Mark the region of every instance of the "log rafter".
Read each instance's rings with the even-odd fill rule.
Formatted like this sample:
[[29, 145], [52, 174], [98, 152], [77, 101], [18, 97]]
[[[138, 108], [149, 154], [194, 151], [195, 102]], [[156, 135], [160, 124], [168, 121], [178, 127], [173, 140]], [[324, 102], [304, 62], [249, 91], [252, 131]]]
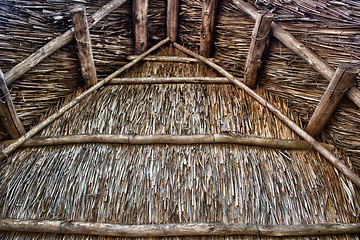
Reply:
[[202, 12], [202, 23], [201, 27], [200, 44], [200, 52], [203, 56], [208, 57], [210, 57], [213, 51], [214, 35], [215, 21], [216, 15], [215, 15], [217, 7], [218, 0], [205, 0], [203, 1]]
[[134, 37], [135, 41], [134, 46], [134, 53], [136, 54], [140, 54], [147, 50], [147, 26], [148, 4], [148, 0], [133, 0], [133, 17]]
[[180, 7], [180, 0], [167, 0], [167, 25], [167, 37], [171, 39], [169, 40], [172, 42], [176, 42], [178, 37], [178, 23]]

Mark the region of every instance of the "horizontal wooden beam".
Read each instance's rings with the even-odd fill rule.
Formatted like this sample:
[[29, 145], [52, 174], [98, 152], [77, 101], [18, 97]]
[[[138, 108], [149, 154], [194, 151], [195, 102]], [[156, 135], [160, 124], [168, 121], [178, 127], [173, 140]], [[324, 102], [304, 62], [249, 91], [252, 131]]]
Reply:
[[231, 80], [234, 84], [240, 88], [260, 104], [265, 107], [276, 116], [290, 128], [306, 141], [324, 157], [331, 163], [358, 187], [360, 188], [360, 177], [355, 173], [351, 170], [341, 161], [328, 150], [320, 144], [311, 136], [293, 121], [284, 114], [274, 106], [268, 102], [254, 91], [247, 86], [224, 69], [218, 65], [210, 61], [204, 57], [176, 43], [173, 43], [175, 47], [192, 56], [200, 60], [206, 64], [212, 67], [224, 76]]
[[103, 80], [99, 82], [72, 100], [46, 119], [34, 127], [20, 138], [5, 148], [0, 154], [0, 161], [2, 160], [11, 153], [19, 147], [25, 142], [32, 137], [37, 133], [47, 126], [53, 122], [73, 107], [83, 99], [100, 88], [106, 84], [121, 73], [125, 71], [141, 61], [142, 57], [143, 58], [153, 51], [159, 48], [170, 40], [168, 38], [161, 41], [142, 54], [136, 59], [122, 67], [107, 77]]
[[172, 42], [176, 42], [178, 37], [178, 26], [180, 6], [180, 0], [167, 0], [167, 37], [171, 39], [169, 40]]
[[217, 4], [218, 0], [203, 0], [202, 11], [202, 21], [200, 37], [200, 54], [206, 57], [210, 57], [213, 52], [214, 36], [215, 23]]
[[[272, 24], [272, 31], [273, 35], [287, 47], [303, 59], [318, 72], [325, 78], [331, 81], [335, 73], [334, 68], [329, 65], [326, 61], [313, 52], [282, 27], [274, 22]], [[255, 20], [257, 15], [258, 10], [249, 3], [242, 0], [233, 0], [234, 4], [248, 15]], [[345, 95], [359, 107], [360, 107], [360, 90], [354, 86]]]
[[[154, 56], [148, 56], [143, 59], [143, 61], [162, 62], [168, 62], [185, 63], [199, 63], [200, 61], [194, 58], [185, 57], [171, 56], [158, 56], [152, 55]], [[138, 56], [136, 55], [129, 55], [128, 57], [127, 55], [127, 60], [132, 60], [136, 58]], [[209, 59], [214, 62], [219, 62], [217, 59], [211, 58]]]
[[313, 114], [305, 130], [309, 134], [314, 137], [316, 137], [319, 135], [331, 116], [341, 99], [344, 95], [348, 89], [350, 89], [353, 85], [358, 72], [356, 68], [350, 65], [346, 64], [341, 64], [337, 69], [332, 80], [330, 82], [323, 96]]
[[232, 82], [226, 78], [222, 77], [152, 77], [140, 78], [142, 77], [136, 78], [137, 77], [133, 78], [115, 78], [108, 83], [109, 84], [174, 84], [178, 83], [191, 84], [199, 83], [200, 84], [231, 84]]
[[218, 236], [243, 235], [281, 237], [300, 236], [332, 235], [337, 234], [356, 234], [360, 233], [360, 223], [326, 223], [316, 224], [294, 225], [267, 225], [255, 224], [233, 223], [179, 223], [159, 224], [137, 225], [127, 225], [104, 223], [95, 223], [74, 221], [48, 220], [29, 220], [7, 219], [0, 219], [0, 231], [40, 232], [44, 233], [73, 234], [96, 235], [101, 236], [136, 237], [159, 237], [182, 236]]
[[87, 88], [91, 87], [97, 83], [97, 79], [94, 61], [93, 59], [93, 55], [90, 34], [88, 24], [86, 16], [86, 10], [84, 4], [75, 4], [71, 7], [70, 11], [74, 27], [74, 34], [76, 41], [78, 56], [81, 68], [81, 72]]
[[251, 88], [254, 88], [256, 85], [257, 79], [260, 74], [260, 70], [263, 62], [263, 56], [267, 49], [269, 42], [269, 38], [271, 29], [271, 25], [273, 18], [273, 13], [265, 11], [259, 11], [256, 19], [254, 28], [252, 32], [252, 36], [249, 50], [245, 66], [244, 75], [244, 83]]
[[[55, 38], [36, 51], [28, 57], [18, 64], [12, 68], [12, 69], [5, 73], [5, 78], [7, 85], [12, 83], [21, 76], [29, 70], [35, 66], [47, 57], [68, 43], [73, 39], [73, 29], [67, 31], [61, 35]], [[102, 19], [115, 9], [123, 4], [127, 0], [113, 0], [102, 7], [89, 18], [90, 27], [91, 27], [98, 23]]]
[[[244, 145], [293, 150], [307, 150], [311, 147], [308, 142], [301, 140], [291, 140], [268, 138], [244, 135], [224, 134], [191, 135], [122, 135], [100, 134], [90, 134], [86, 135], [55, 136], [53, 137], [29, 139], [20, 147], [32, 147], [45, 146], [64, 145], [73, 144], [96, 143], [121, 144], [133, 144], [137, 145], [142, 144], [177, 144], [181, 145], [196, 144], [206, 144], [223, 143]], [[335, 150], [334, 146], [329, 144], [321, 143], [326, 149]], [[11, 143], [11, 141], [2, 142], [2, 145], [7, 145]]]
[[133, 0], [133, 21], [134, 33], [135, 45], [134, 43], [135, 48], [134, 53], [136, 54], [140, 54], [147, 50], [147, 26], [148, 4], [148, 0]]
[[12, 139], [16, 139], [20, 137], [21, 135], [25, 134], [25, 130], [22, 123], [21, 122], [18, 117], [15, 107], [11, 98], [10, 92], [5, 81], [3, 73], [0, 68], [0, 113], [1, 121], [4, 127]]

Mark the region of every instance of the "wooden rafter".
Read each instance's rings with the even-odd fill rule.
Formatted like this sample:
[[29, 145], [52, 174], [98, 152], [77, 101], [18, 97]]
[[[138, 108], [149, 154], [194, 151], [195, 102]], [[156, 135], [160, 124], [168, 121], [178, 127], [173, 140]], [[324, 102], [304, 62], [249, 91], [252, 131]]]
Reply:
[[108, 83], [111, 84], [165, 84], [186, 83], [192, 83], [213, 84], [228, 84], [232, 82], [227, 79], [228, 78], [220, 77], [149, 77], [143, 78], [145, 77], [141, 77], [137, 78], [115, 78]]
[[126, 225], [106, 223], [95, 223], [74, 221], [50, 220], [28, 220], [6, 219], [0, 219], [0, 230], [5, 231], [36, 232], [67, 234], [79, 234], [105, 236], [132, 237], [158, 237], [181, 236], [221, 236], [238, 235], [273, 236], [271, 237], [324, 235], [343, 234], [353, 234], [360, 233], [360, 225], [357, 223], [328, 223], [314, 224], [292, 225], [266, 225], [238, 223], [183, 223], [161, 224], [133, 225]]
[[201, 27], [200, 46], [200, 54], [206, 57], [210, 57], [212, 53], [213, 49], [214, 37], [215, 19], [215, 15], [217, 7], [217, 0], [205, 0], [203, 1], [202, 12], [202, 23]]
[[70, 12], [72, 15], [72, 19], [74, 27], [74, 36], [76, 40], [79, 62], [80, 60], [81, 72], [86, 86], [90, 87], [97, 83], [97, 79], [95, 67], [93, 57], [91, 41], [88, 24], [86, 16], [86, 12], [84, 4], [76, 4], [71, 7]]
[[[206, 144], [225, 143], [255, 146], [292, 150], [305, 150], [309, 149], [310, 145], [308, 142], [301, 140], [291, 140], [267, 138], [255, 136], [232, 134], [181, 135], [124, 135], [102, 134], [84, 134], [82, 135], [57, 136], [46, 138], [35, 138], [27, 140], [21, 147], [26, 147], [49, 146], [71, 144], [98, 143], [121, 144], [133, 144], [137, 145], [142, 144], [176, 144], [180, 145], [197, 144]], [[321, 143], [325, 148], [332, 150], [336, 148], [333, 145]], [[11, 142], [7, 141], [1, 144], [7, 144]]]
[[[24, 60], [18, 64], [10, 70], [4, 74], [7, 85], [11, 84], [13, 82], [20, 77], [29, 70], [35, 66], [47, 57], [68, 43], [73, 39], [73, 34], [72, 30], [69, 30], [57, 37], [52, 40], [36, 51]], [[102, 7], [89, 18], [89, 26], [90, 28], [98, 23], [102, 19], [115, 9], [123, 4], [127, 0], [113, 0]]]
[[180, 5], [180, 0], [167, 0], [167, 37], [171, 39], [169, 40], [172, 42], [176, 42], [178, 37], [178, 24]]
[[244, 77], [244, 83], [251, 88], [255, 88], [256, 84], [262, 64], [263, 60], [263, 56], [267, 48], [269, 42], [269, 38], [273, 16], [272, 12], [263, 11], [259, 11], [256, 19], [254, 29], [253, 29], [251, 42], [247, 58], [245, 66]]
[[106, 84], [118, 75], [123, 72], [130, 68], [142, 60], [146, 56], [153, 51], [157, 49], [169, 41], [170, 39], [166, 38], [145, 52], [141, 54], [138, 58], [127, 64], [116, 71], [84, 92], [65, 105], [55, 113], [50, 116], [46, 119], [34, 127], [33, 128], [3, 150], [0, 154], [0, 160], [2, 160], [11, 153], [32, 137], [37, 133], [57, 119], [65, 113], [72, 108], [83, 99], [100, 88]]
[[136, 54], [140, 54], [147, 50], [147, 24], [148, 4], [148, 0], [133, 0], [133, 16], [134, 34], [135, 42], [134, 47], [135, 45], [134, 53]]
[[358, 72], [357, 69], [347, 64], [341, 64], [337, 69], [332, 80], [330, 82], [328, 86], [325, 90], [325, 92], [310, 120], [305, 130], [308, 133], [313, 137], [317, 137], [321, 132], [324, 127], [340, 101], [348, 89], [352, 87]]
[[[336, 71], [324, 60], [313, 52], [282, 27], [274, 22], [272, 24], [272, 32], [275, 37], [291, 50], [306, 61], [311, 66], [317, 71], [324, 77], [330, 81], [333, 77]], [[257, 15], [258, 10], [249, 3], [242, 0], [233, 0], [234, 4], [248, 15], [255, 20]], [[346, 93], [346, 96], [352, 101], [360, 108], [360, 90], [354, 86]]]
[[358, 187], [360, 187], [360, 177], [350, 169], [333, 154], [325, 148], [310, 135], [306, 132], [299, 126], [274, 106], [268, 102], [260, 96], [254, 91], [243, 83], [243, 82], [236, 78], [224, 69], [215, 63], [212, 62], [206, 58], [174, 42], [174, 46], [185, 53], [200, 60], [213, 68], [221, 74], [226, 77], [230, 80], [237, 86], [243, 90], [260, 104], [265, 107], [276, 116], [290, 128], [306, 141], [324, 157], [331, 163]]
[[12, 139], [16, 139], [20, 137], [21, 135], [25, 134], [25, 130], [23, 126], [23, 125], [19, 119], [17, 114], [13, 103], [11, 97], [9, 90], [5, 81], [4, 76], [0, 68], [0, 115], [2, 123], [4, 127], [7, 131]]

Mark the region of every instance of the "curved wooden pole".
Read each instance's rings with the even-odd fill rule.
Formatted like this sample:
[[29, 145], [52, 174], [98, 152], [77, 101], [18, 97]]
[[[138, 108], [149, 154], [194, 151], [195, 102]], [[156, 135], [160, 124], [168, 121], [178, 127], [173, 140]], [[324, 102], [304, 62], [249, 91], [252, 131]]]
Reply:
[[83, 99], [106, 84], [111, 80], [121, 73], [133, 66], [140, 61], [146, 56], [153, 51], [157, 49], [169, 41], [169, 38], [166, 38], [158, 43], [148, 50], [140, 55], [138, 58], [127, 64], [116, 71], [84, 92], [75, 98], [49, 117], [22, 136], [3, 150], [0, 154], [0, 160], [2, 160], [19, 147], [25, 142], [41, 130], [47, 126], [61, 116], [66, 112], [73, 107]]
[[[287, 47], [303, 59], [318, 72], [325, 78], [331, 81], [335, 73], [335, 69], [329, 65], [326, 61], [313, 52], [282, 27], [274, 22], [273, 22], [271, 27], [273, 35]], [[255, 20], [257, 15], [257, 9], [249, 3], [242, 0], [233, 0], [233, 2], [237, 7], [243, 11], [253, 19]], [[354, 86], [345, 95], [359, 107], [360, 107], [360, 90]]]
[[[50, 146], [72, 144], [97, 143], [120, 144], [177, 144], [181, 145], [186, 144], [207, 144], [224, 143], [245, 145], [292, 150], [307, 150], [311, 147], [308, 142], [301, 140], [291, 140], [268, 138], [255, 136], [228, 134], [214, 134], [192, 135], [123, 135], [101, 134], [79, 134], [81, 135], [58, 136], [43, 138], [35, 138], [29, 139], [19, 147], [27, 147]], [[336, 149], [333, 145], [322, 143], [321, 144], [325, 147], [330, 150]], [[11, 144], [12, 140], [0, 143], [3, 145]]]
[[257, 101], [275, 115], [283, 122], [301, 137], [305, 140], [310, 143], [312, 147], [316, 150], [339, 170], [358, 187], [360, 188], [360, 177], [352, 171], [342, 162], [338, 159], [328, 150], [319, 143], [311, 136], [301, 128], [297, 124], [291, 120], [279, 110], [268, 102], [247, 86], [241, 81], [236, 78], [224, 69], [218, 65], [212, 62], [206, 58], [196, 53], [195, 53], [176, 43], [173, 43], [175, 47], [191, 56], [195, 57], [213, 68], [233, 82], [237, 86], [244, 90], [248, 95]]
[[271, 237], [298, 236], [329, 235], [340, 234], [355, 234], [360, 233], [360, 223], [328, 223], [300, 225], [268, 225], [236, 223], [181, 223], [159, 224], [135, 225], [127, 225], [103, 223], [96, 223], [72, 221], [46, 220], [29, 220], [7, 219], [0, 219], [0, 231], [40, 232], [45, 233], [74, 234], [80, 234], [104, 236], [133, 237], [158, 237], [181, 236], [221, 236], [238, 235], [273, 236]]

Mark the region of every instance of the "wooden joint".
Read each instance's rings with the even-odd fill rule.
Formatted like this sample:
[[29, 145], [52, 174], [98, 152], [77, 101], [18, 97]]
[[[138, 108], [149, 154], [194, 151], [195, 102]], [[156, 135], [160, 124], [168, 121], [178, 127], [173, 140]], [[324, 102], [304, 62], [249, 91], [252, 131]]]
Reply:
[[1, 120], [3, 125], [9, 134], [12, 139], [16, 139], [20, 137], [21, 135], [25, 134], [25, 130], [20, 120], [19, 119], [10, 95], [10, 92], [5, 81], [4, 76], [1, 70], [0, 71], [0, 110]]
[[171, 39], [169, 40], [172, 42], [176, 42], [178, 37], [178, 24], [180, 5], [180, 1], [178, 0], [168, 0], [167, 3], [167, 37]]
[[86, 10], [84, 4], [76, 4], [71, 6], [70, 10], [74, 27], [74, 36], [76, 40], [76, 44], [77, 48], [78, 56], [81, 68], [81, 72], [86, 86], [89, 88], [97, 83], [97, 79], [95, 66], [93, 58], [92, 48], [89, 30], [88, 24], [86, 16]]
[[244, 77], [244, 83], [251, 88], [253, 88], [256, 86], [256, 82], [261, 68], [264, 54], [266, 51], [269, 41], [269, 37], [271, 29], [271, 24], [273, 19], [273, 15], [271, 12], [263, 11], [259, 11], [257, 15], [255, 25], [252, 33], [252, 37], [250, 46], [245, 66]]
[[147, 22], [148, 4], [148, 0], [134, 0], [133, 3], [133, 15], [134, 35], [135, 41], [134, 48], [135, 46], [134, 53], [136, 54], [140, 54], [147, 50]]
[[305, 130], [309, 134], [314, 137], [316, 137], [319, 135], [326, 124], [342, 98], [347, 91], [352, 88], [354, 82], [357, 75], [357, 69], [349, 64], [342, 64], [338, 66], [338, 67], [333, 77], [328, 86], [325, 90], [325, 92], [313, 114]]
[[214, 37], [215, 15], [217, 7], [217, 0], [205, 0], [204, 2], [203, 0], [202, 13], [202, 19], [200, 45], [200, 54], [204, 56], [205, 57], [210, 57], [213, 51]]

